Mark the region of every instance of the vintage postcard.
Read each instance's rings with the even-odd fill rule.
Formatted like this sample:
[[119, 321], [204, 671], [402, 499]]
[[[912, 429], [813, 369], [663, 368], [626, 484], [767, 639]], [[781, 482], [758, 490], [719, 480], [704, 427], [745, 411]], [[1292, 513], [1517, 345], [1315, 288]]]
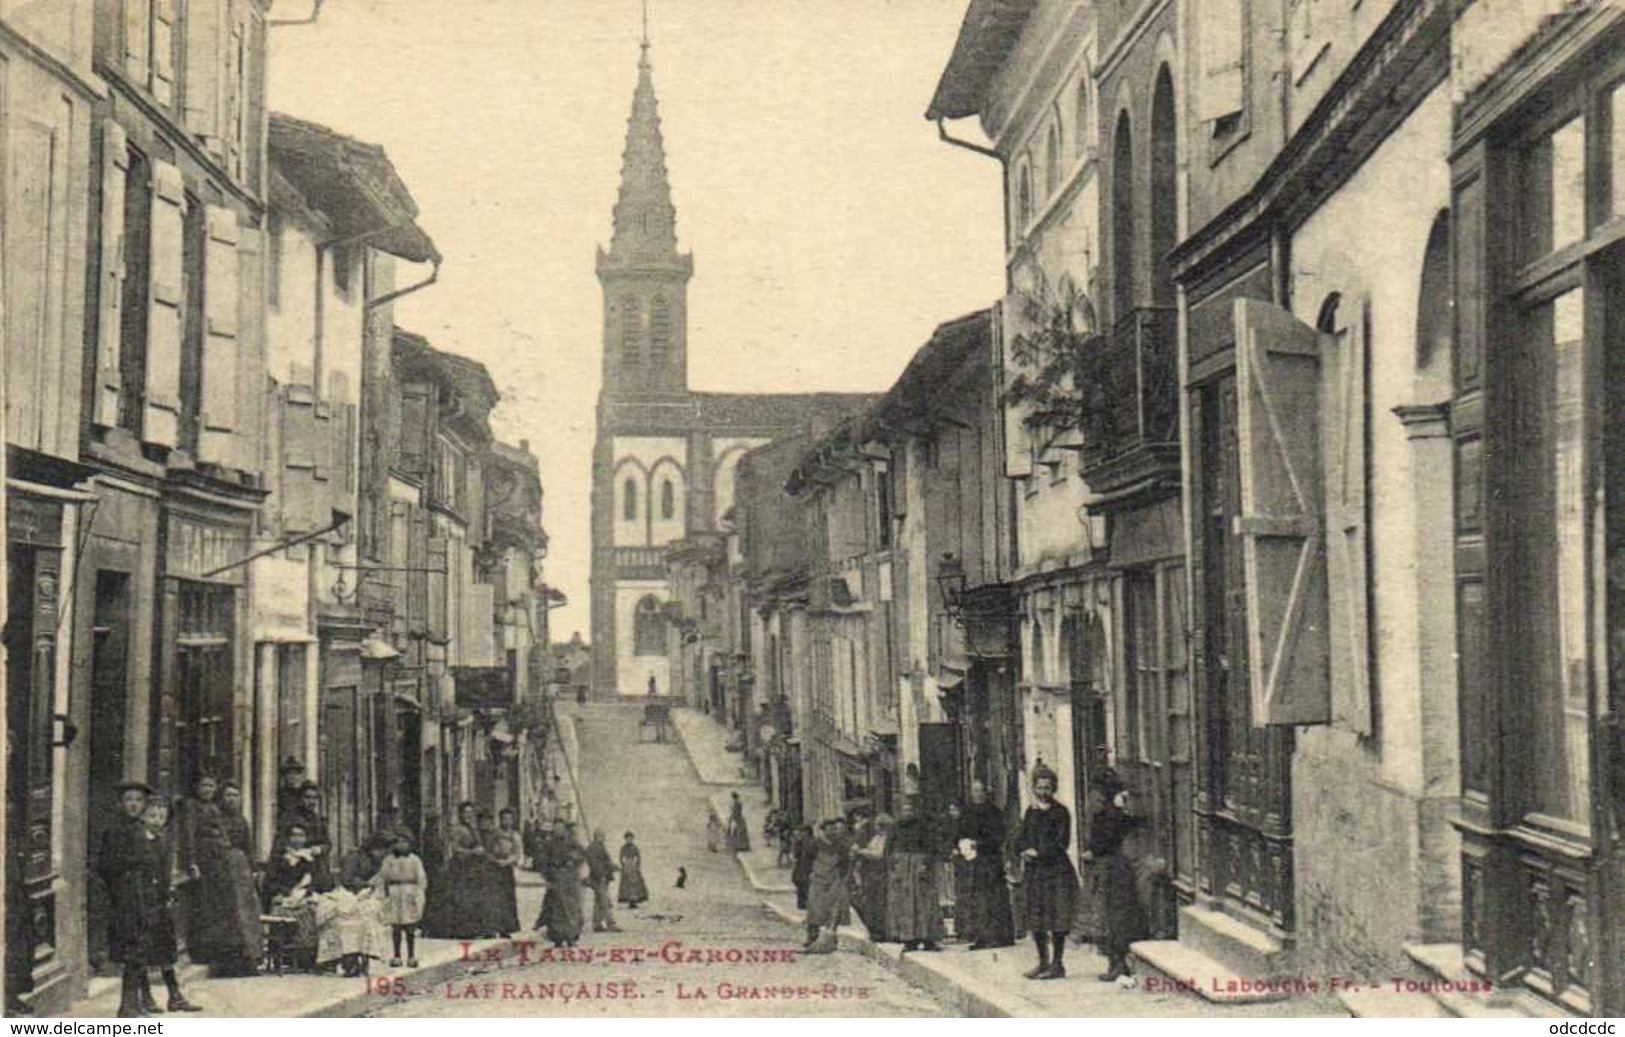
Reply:
[[1520, 1018], [1625, 1015], [1625, 7], [1595, 0], [0, 0], [0, 326], [4, 339], [5, 1015], [213, 1018], [793, 1017]]

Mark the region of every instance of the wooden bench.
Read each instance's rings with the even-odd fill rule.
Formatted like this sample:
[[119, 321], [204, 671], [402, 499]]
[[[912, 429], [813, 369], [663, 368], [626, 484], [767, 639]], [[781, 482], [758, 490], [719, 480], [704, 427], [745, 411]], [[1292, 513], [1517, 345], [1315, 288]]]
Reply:
[[643, 718], [640, 724], [640, 742], [643, 729], [653, 727], [655, 731], [655, 742], [665, 742], [668, 728], [670, 723], [670, 706], [666, 704], [645, 704], [643, 714]]

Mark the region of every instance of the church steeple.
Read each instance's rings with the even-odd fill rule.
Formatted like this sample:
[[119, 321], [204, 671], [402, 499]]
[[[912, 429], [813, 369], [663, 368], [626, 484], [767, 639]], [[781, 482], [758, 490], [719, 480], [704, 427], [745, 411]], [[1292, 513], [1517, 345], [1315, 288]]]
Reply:
[[674, 208], [666, 166], [662, 133], [653, 82], [646, 6], [637, 81], [627, 128], [618, 196], [613, 211], [613, 232], [608, 250], [598, 250], [597, 271], [604, 293], [603, 392], [608, 395], [675, 394], [687, 392], [687, 283], [693, 273], [691, 256], [677, 252]]
[[638, 65], [638, 80], [628, 121], [619, 192], [613, 215], [614, 227], [610, 255], [629, 260], [676, 259], [675, 212], [668, 179], [658, 107], [653, 83], [646, 11]]

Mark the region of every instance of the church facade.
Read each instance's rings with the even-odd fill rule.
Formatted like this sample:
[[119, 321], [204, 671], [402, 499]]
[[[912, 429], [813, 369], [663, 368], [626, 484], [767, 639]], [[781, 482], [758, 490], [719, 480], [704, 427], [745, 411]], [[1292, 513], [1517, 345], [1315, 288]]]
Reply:
[[591, 613], [594, 698], [608, 700], [651, 693], [668, 694], [672, 687], [664, 606], [670, 598], [665, 553], [669, 544], [693, 533], [718, 529], [732, 507], [735, 468], [745, 452], [828, 415], [832, 421], [869, 398], [836, 394], [740, 394], [696, 392], [688, 384], [687, 286], [693, 273], [692, 256], [679, 251], [647, 39], [642, 45], [609, 247], [598, 251], [597, 272], [603, 295], [602, 387], [597, 408], [597, 436], [593, 455]]

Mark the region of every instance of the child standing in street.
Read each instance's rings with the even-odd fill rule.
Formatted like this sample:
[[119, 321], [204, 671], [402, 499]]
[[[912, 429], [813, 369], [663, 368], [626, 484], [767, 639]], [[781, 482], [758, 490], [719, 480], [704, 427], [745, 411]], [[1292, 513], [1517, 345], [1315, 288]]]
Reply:
[[406, 944], [407, 967], [416, 968], [415, 945], [417, 927], [422, 918], [426, 898], [427, 876], [422, 860], [412, 851], [411, 843], [405, 836], [395, 838], [389, 857], [385, 858], [373, 882], [383, 899], [382, 918], [391, 928], [393, 957], [390, 962], [391, 967], [400, 967], [403, 936]]

